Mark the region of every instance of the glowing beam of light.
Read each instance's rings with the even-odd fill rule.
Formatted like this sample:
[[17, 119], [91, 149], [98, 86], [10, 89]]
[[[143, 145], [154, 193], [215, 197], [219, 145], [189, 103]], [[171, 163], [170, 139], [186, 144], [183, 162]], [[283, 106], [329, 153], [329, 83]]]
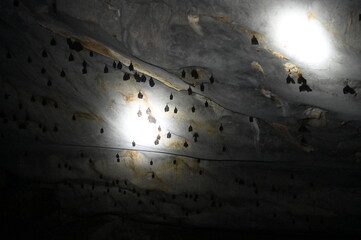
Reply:
[[130, 142], [135, 141], [136, 145], [147, 146], [154, 146], [154, 142], [157, 138], [158, 134], [162, 136], [164, 132], [159, 132], [158, 127], [162, 125], [162, 120], [161, 115], [155, 108], [151, 108], [151, 115], [156, 119], [156, 123], [150, 122], [148, 118], [149, 114], [146, 111], [148, 107], [145, 103], [136, 104], [138, 103], [134, 103], [129, 105], [129, 110], [123, 118], [123, 122], [122, 127], [124, 133], [125, 133], [127, 141]]
[[275, 21], [276, 27], [275, 37], [278, 44], [287, 55], [305, 63], [312, 64], [320, 64], [325, 63], [330, 56], [330, 48], [331, 50], [329, 39], [327, 35], [327, 31], [323, 28], [322, 24], [310, 13], [298, 11], [287, 11], [287, 13], [281, 14], [277, 21]]

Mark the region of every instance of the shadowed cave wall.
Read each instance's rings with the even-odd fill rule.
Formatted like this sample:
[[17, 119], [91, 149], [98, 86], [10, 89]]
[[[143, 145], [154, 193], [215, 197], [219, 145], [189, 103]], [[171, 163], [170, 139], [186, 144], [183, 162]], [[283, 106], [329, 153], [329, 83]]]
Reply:
[[[2, 228], [13, 236], [35, 239], [124, 239], [243, 238], [289, 237], [356, 236], [360, 234], [361, 216], [360, 200], [361, 120], [360, 81], [361, 4], [357, 1], [283, 1], [279, 0], [233, 1], [105, 1], [5, 0], [0, 2], [0, 62], [0, 138], [1, 144], [0, 179]], [[321, 40], [314, 32], [308, 36], [300, 21], [291, 22], [301, 15], [309, 25], [314, 24], [322, 34]], [[285, 38], [279, 39], [280, 34], [285, 31], [284, 22], [288, 23]], [[291, 40], [305, 38], [301, 41], [293, 46]], [[290, 23], [283, 17], [291, 13]]]

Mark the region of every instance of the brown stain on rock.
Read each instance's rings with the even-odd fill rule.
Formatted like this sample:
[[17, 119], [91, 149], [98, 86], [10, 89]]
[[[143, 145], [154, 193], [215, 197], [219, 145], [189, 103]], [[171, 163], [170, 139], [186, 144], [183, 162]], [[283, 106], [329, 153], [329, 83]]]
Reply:
[[263, 75], [265, 74], [262, 66], [256, 61], [252, 61], [251, 63], [251, 67], [259, 72]]
[[134, 94], [123, 94], [122, 92], [123, 98], [123, 100], [127, 103], [132, 102], [136, 100], [136, 98]]
[[208, 125], [206, 129], [207, 132], [212, 133], [219, 133], [219, 126], [212, 125]]
[[[184, 149], [183, 143], [184, 145], [184, 140], [173, 140], [167, 144], [167, 147], [174, 149], [176, 149], [180, 150]], [[188, 143], [189, 145], [189, 140]]]
[[289, 128], [286, 126], [278, 123], [274, 123], [272, 122], [270, 123], [269, 123], [273, 128], [277, 130], [280, 134], [289, 139], [292, 139], [293, 138], [289, 131]]
[[[307, 15], [309, 20], [315, 20], [319, 21], [322, 26], [329, 32], [335, 36], [339, 39], [343, 41], [345, 41], [345, 39], [344, 35], [337, 32], [330, 24], [323, 22], [318, 18], [312, 12], [308, 12], [308, 14]], [[349, 17], [349, 23], [348, 28], [352, 24], [353, 18], [352, 14], [350, 14]]]
[[289, 60], [289, 59], [280, 53], [278, 52], [273, 51], [272, 54], [277, 57], [281, 59], [288, 60]]
[[217, 21], [222, 22], [229, 26], [232, 29], [240, 30], [241, 31], [252, 37], [254, 35], [260, 43], [261, 42], [262, 42], [264, 38], [264, 36], [263, 35], [256, 32], [248, 29], [244, 27], [238, 25], [232, 22], [229, 18], [229, 17], [217, 15], [210, 15], [212, 16], [207, 16], [216, 20]]
[[284, 69], [287, 73], [292, 74], [297, 74], [299, 76], [301, 74], [302, 74], [300, 70], [295, 64], [288, 62], [284, 64]]
[[153, 77], [153, 79], [157, 80], [161, 82], [167, 86], [176, 90], [185, 90], [176, 86], [171, 82], [164, 78], [158, 75], [143, 68], [143, 66], [139, 63], [135, 61], [131, 61], [129, 59], [105, 46], [98, 42], [94, 40], [89, 38], [84, 38], [86, 39], [80, 40], [80, 41], [83, 46], [84, 47], [98, 53], [110, 58], [114, 60], [118, 60], [129, 65], [132, 62], [135, 71], [146, 74], [147, 75]]
[[89, 120], [93, 120], [97, 122], [98, 123], [102, 123], [105, 121], [102, 118], [92, 113], [91, 113], [77, 111], [73, 113], [77, 118], [81, 118]]
[[101, 87], [101, 89], [105, 92], [114, 91], [120, 94], [125, 103], [129, 103], [135, 101], [139, 100], [138, 99], [137, 95], [139, 91], [141, 91], [143, 95], [143, 101], [148, 103], [148, 99], [146, 93], [140, 89], [132, 85], [125, 85], [121, 82], [115, 81], [107, 81], [103, 79], [99, 74], [95, 78], [97, 85]]
[[137, 168], [135, 162], [137, 161], [141, 161], [145, 159], [140, 155], [138, 151], [130, 150], [125, 150], [121, 155], [121, 156], [125, 161], [126, 166], [130, 169], [131, 169], [134, 174], [140, 174]]
[[271, 122], [267, 123], [269, 124], [283, 136], [289, 141], [291, 142], [301, 149], [306, 152], [312, 152], [316, 150], [312, 147], [313, 146], [301, 144], [293, 137], [289, 131], [289, 129], [287, 126], [277, 123]]

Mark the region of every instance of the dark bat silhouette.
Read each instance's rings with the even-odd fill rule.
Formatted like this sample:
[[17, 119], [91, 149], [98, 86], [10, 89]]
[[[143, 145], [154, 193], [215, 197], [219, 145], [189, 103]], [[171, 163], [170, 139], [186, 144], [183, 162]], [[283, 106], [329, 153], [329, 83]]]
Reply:
[[356, 94], [355, 90], [354, 89], [347, 85], [346, 85], [343, 90], [344, 95], [345, 94], [349, 94], [347, 93], [352, 94]]
[[142, 99], [143, 98], [143, 94], [139, 91], [138, 96], [139, 99]]
[[188, 90], [188, 94], [191, 95], [192, 95], [192, 90], [190, 86], [189, 86]]
[[200, 88], [201, 91], [203, 92], [205, 88], [203, 83], [201, 83]]
[[295, 84], [295, 82], [293, 78], [292, 77], [291, 78], [289, 74], [288, 77], [286, 79], [287, 84], [291, 84], [289, 83]]
[[199, 135], [198, 134], [196, 131], [193, 135], [194, 141], [195, 142], [199, 141], [198, 140]]
[[298, 84], [306, 84], [307, 82], [307, 80], [301, 75], [303, 74], [300, 74], [298, 80]]
[[154, 87], [155, 83], [152, 77], [149, 79], [149, 83], [150, 87]]
[[258, 45], [259, 44], [258, 40], [255, 36], [254, 34], [251, 40], [252, 45]]
[[130, 79], [130, 75], [127, 73], [125, 73], [123, 77], [123, 80], [126, 81]]
[[129, 68], [129, 71], [134, 71], [134, 68], [132, 62], [131, 62], [128, 68]]
[[120, 61], [119, 61], [117, 65], [117, 69], [120, 69], [118, 70], [122, 69], [122, 65]]
[[299, 87], [299, 91], [301, 92], [308, 91], [306, 92], [310, 92], [313, 90], [305, 83], [304, 83]]
[[68, 60], [69, 61], [74, 61], [74, 56], [70, 53]]
[[209, 81], [210, 79], [210, 83], [214, 83], [214, 79], [215, 80], [213, 76], [214, 75], [211, 75]]
[[191, 72], [191, 76], [196, 79], [198, 79], [199, 75], [198, 77], [198, 73], [194, 68]]
[[137, 81], [135, 82], [140, 82], [141, 80], [139, 75], [136, 71], [133, 76], [135, 77], [133, 78]]
[[55, 46], [56, 45], [56, 41], [53, 37], [50, 42], [51, 47], [52, 46]]
[[181, 74], [182, 78], [185, 78], [186, 72], [183, 70]]
[[67, 38], [67, 43], [69, 47], [69, 49], [74, 50], [78, 52], [79, 52], [84, 49], [83, 48], [83, 47], [80, 42], [76, 41], [73, 42], [70, 38]]

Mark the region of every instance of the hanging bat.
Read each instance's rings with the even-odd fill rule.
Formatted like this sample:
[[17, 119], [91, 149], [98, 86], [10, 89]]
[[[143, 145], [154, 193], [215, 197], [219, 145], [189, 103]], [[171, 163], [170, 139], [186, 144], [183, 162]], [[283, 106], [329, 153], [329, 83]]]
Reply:
[[128, 73], [124, 73], [123, 78], [124, 81], [126, 81], [130, 79], [130, 75]]
[[345, 94], [349, 94], [347, 93], [352, 94], [356, 94], [356, 91], [352, 88], [350, 86], [346, 85], [343, 90], [344, 95]]
[[183, 70], [181, 74], [182, 78], [185, 78], [186, 72]]
[[197, 70], [193, 69], [191, 72], [191, 76], [196, 79], [198, 79], [199, 75], [198, 77], [198, 73]]
[[132, 62], [131, 62], [128, 68], [129, 68], [129, 71], [134, 71], [134, 68]]
[[192, 126], [190, 125], [188, 129], [189, 132], [192, 132], [193, 130]]
[[209, 82], [213, 84], [215, 79], [214, 78], [212, 74], [209, 80], [211, 81]]
[[119, 61], [117, 65], [117, 69], [120, 69], [118, 70], [122, 69], [122, 65], [120, 61]]
[[143, 98], [143, 94], [139, 91], [138, 96], [139, 99], [142, 99]]
[[258, 45], [259, 44], [258, 40], [255, 36], [254, 34], [251, 40], [251, 44], [254, 45]]
[[189, 86], [188, 90], [188, 94], [191, 95], [192, 95], [192, 90], [190, 86]]
[[201, 83], [200, 88], [201, 91], [203, 92], [205, 88], [203, 83]]
[[56, 45], [56, 41], [53, 37], [50, 42], [51, 47], [52, 46], [55, 46]]
[[301, 92], [308, 91], [306, 92], [310, 92], [313, 90], [305, 83], [304, 83], [299, 87], [299, 91]]
[[307, 80], [301, 75], [303, 74], [300, 74], [298, 80], [298, 84], [306, 84], [307, 82]]
[[289, 74], [286, 79], [287, 84], [291, 84], [289, 83], [295, 84], [295, 82], [293, 78], [292, 77], [291, 78]]

